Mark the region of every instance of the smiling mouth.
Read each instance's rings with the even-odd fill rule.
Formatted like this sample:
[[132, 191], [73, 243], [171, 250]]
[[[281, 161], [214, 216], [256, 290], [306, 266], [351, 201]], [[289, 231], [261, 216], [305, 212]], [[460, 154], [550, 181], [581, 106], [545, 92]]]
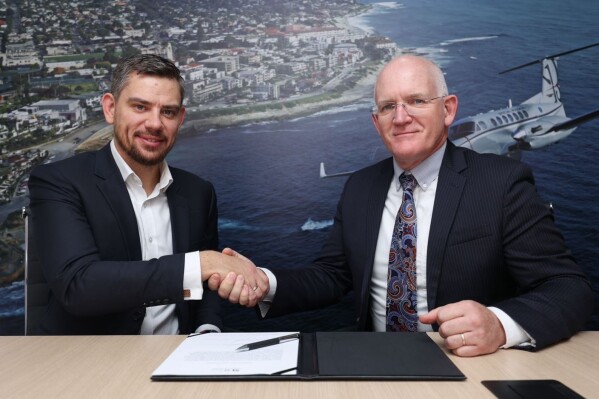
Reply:
[[414, 131], [404, 131], [400, 132], [393, 132], [393, 136], [401, 136], [406, 135], [415, 134], [418, 132]]
[[160, 136], [144, 134], [143, 133], [139, 133], [134, 136], [141, 140], [145, 143], [152, 145], [155, 145], [163, 142], [164, 138]]

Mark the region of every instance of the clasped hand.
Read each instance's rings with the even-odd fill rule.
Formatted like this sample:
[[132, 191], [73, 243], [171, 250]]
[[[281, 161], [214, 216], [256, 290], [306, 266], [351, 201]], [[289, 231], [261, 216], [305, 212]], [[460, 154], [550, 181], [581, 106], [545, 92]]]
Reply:
[[[248, 307], [254, 307], [269, 291], [269, 283], [266, 274], [260, 269], [249, 259], [235, 251], [229, 248], [225, 248], [222, 253], [219, 259], [221, 268], [216, 272], [210, 275], [208, 279], [208, 286], [210, 290], [217, 291], [220, 297], [228, 300], [232, 303]], [[223, 270], [228, 271], [223, 274]]]

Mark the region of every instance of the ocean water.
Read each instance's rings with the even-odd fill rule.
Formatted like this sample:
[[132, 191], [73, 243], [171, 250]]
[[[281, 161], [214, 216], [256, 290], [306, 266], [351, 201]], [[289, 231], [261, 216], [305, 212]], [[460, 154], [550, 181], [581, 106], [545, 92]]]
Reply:
[[[300, 267], [309, 263], [318, 253], [327, 235], [345, 178], [319, 179], [319, 163], [325, 162], [328, 173], [358, 169], [388, 156], [368, 117], [371, 98], [367, 96], [354, 104], [326, 110], [311, 116], [291, 120], [232, 127], [195, 135], [183, 133], [169, 157], [170, 164], [190, 170], [214, 183], [219, 200], [221, 245], [234, 247], [263, 267]], [[499, 76], [500, 71], [554, 54], [599, 41], [599, 1], [478, 1], [409, 0], [400, 2], [364, 2], [373, 4], [372, 12], [351, 20], [364, 29], [389, 37], [405, 50], [428, 55], [443, 67], [450, 91], [460, 96], [459, 118], [507, 106], [510, 99], [515, 105], [537, 93], [541, 86], [541, 69], [539, 64]], [[599, 293], [599, 226], [599, 185], [596, 180], [599, 175], [599, 119], [578, 127], [570, 137], [555, 145], [523, 154], [522, 160], [533, 168], [541, 197], [555, 205], [556, 221], [578, 262], [590, 276]], [[577, 116], [599, 108], [597, 63], [599, 51], [598, 47], [561, 57], [558, 63], [562, 97], [568, 116]], [[299, 329], [306, 331], [344, 327], [353, 324], [352, 302], [349, 296], [341, 304], [319, 311], [302, 313], [260, 322], [253, 311], [228, 306], [225, 320], [230, 329], [253, 330]], [[599, 329], [599, 311], [596, 311], [587, 328]], [[0, 302], [0, 316], [8, 307], [5, 302]], [[0, 289], [0, 299], [6, 296], [4, 289]]]

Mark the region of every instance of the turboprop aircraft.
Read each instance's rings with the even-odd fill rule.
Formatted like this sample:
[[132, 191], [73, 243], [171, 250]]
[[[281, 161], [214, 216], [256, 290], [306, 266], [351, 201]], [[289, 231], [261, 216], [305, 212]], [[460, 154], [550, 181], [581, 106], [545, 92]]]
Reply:
[[[599, 45], [599, 42], [593, 44], [552, 55], [515, 67], [499, 72], [503, 74], [538, 63], [542, 64], [542, 88], [540, 92], [514, 107], [509, 99], [508, 107], [497, 110], [493, 110], [457, 120], [449, 128], [449, 138], [455, 145], [469, 148], [481, 153], [492, 153], [514, 157], [519, 157], [522, 150], [535, 150], [557, 142], [567, 137], [575, 130], [577, 126], [599, 117], [599, 109], [575, 118], [567, 117], [560, 96], [557, 65], [558, 57]], [[324, 163], [320, 163], [320, 177], [334, 177], [347, 175], [353, 172], [343, 172], [331, 174], [326, 173]]]
[[595, 118], [599, 117], [599, 109], [575, 118], [567, 118], [560, 95], [557, 66], [557, 57], [599, 45], [595, 43], [587, 46], [548, 56], [540, 60], [534, 61], [500, 72], [500, 74], [506, 73], [538, 63], [542, 63], [542, 91], [517, 106], [512, 106], [510, 100], [508, 107], [460, 119], [454, 122], [449, 130], [449, 139], [458, 146], [466, 147], [481, 153], [493, 153], [501, 155], [518, 156], [521, 150], [532, 150], [544, 147], [562, 140], [571, 134], [577, 126]]

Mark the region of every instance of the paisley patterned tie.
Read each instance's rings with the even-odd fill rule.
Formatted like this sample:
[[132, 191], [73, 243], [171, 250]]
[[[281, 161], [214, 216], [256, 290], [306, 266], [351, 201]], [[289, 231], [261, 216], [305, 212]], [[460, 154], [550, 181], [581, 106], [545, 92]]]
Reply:
[[416, 273], [416, 209], [413, 196], [413, 190], [417, 182], [413, 175], [404, 173], [398, 178], [403, 189], [403, 197], [401, 206], [397, 214], [390, 247], [386, 306], [387, 310], [386, 331], [416, 331], [418, 322], [416, 307], [417, 298]]

